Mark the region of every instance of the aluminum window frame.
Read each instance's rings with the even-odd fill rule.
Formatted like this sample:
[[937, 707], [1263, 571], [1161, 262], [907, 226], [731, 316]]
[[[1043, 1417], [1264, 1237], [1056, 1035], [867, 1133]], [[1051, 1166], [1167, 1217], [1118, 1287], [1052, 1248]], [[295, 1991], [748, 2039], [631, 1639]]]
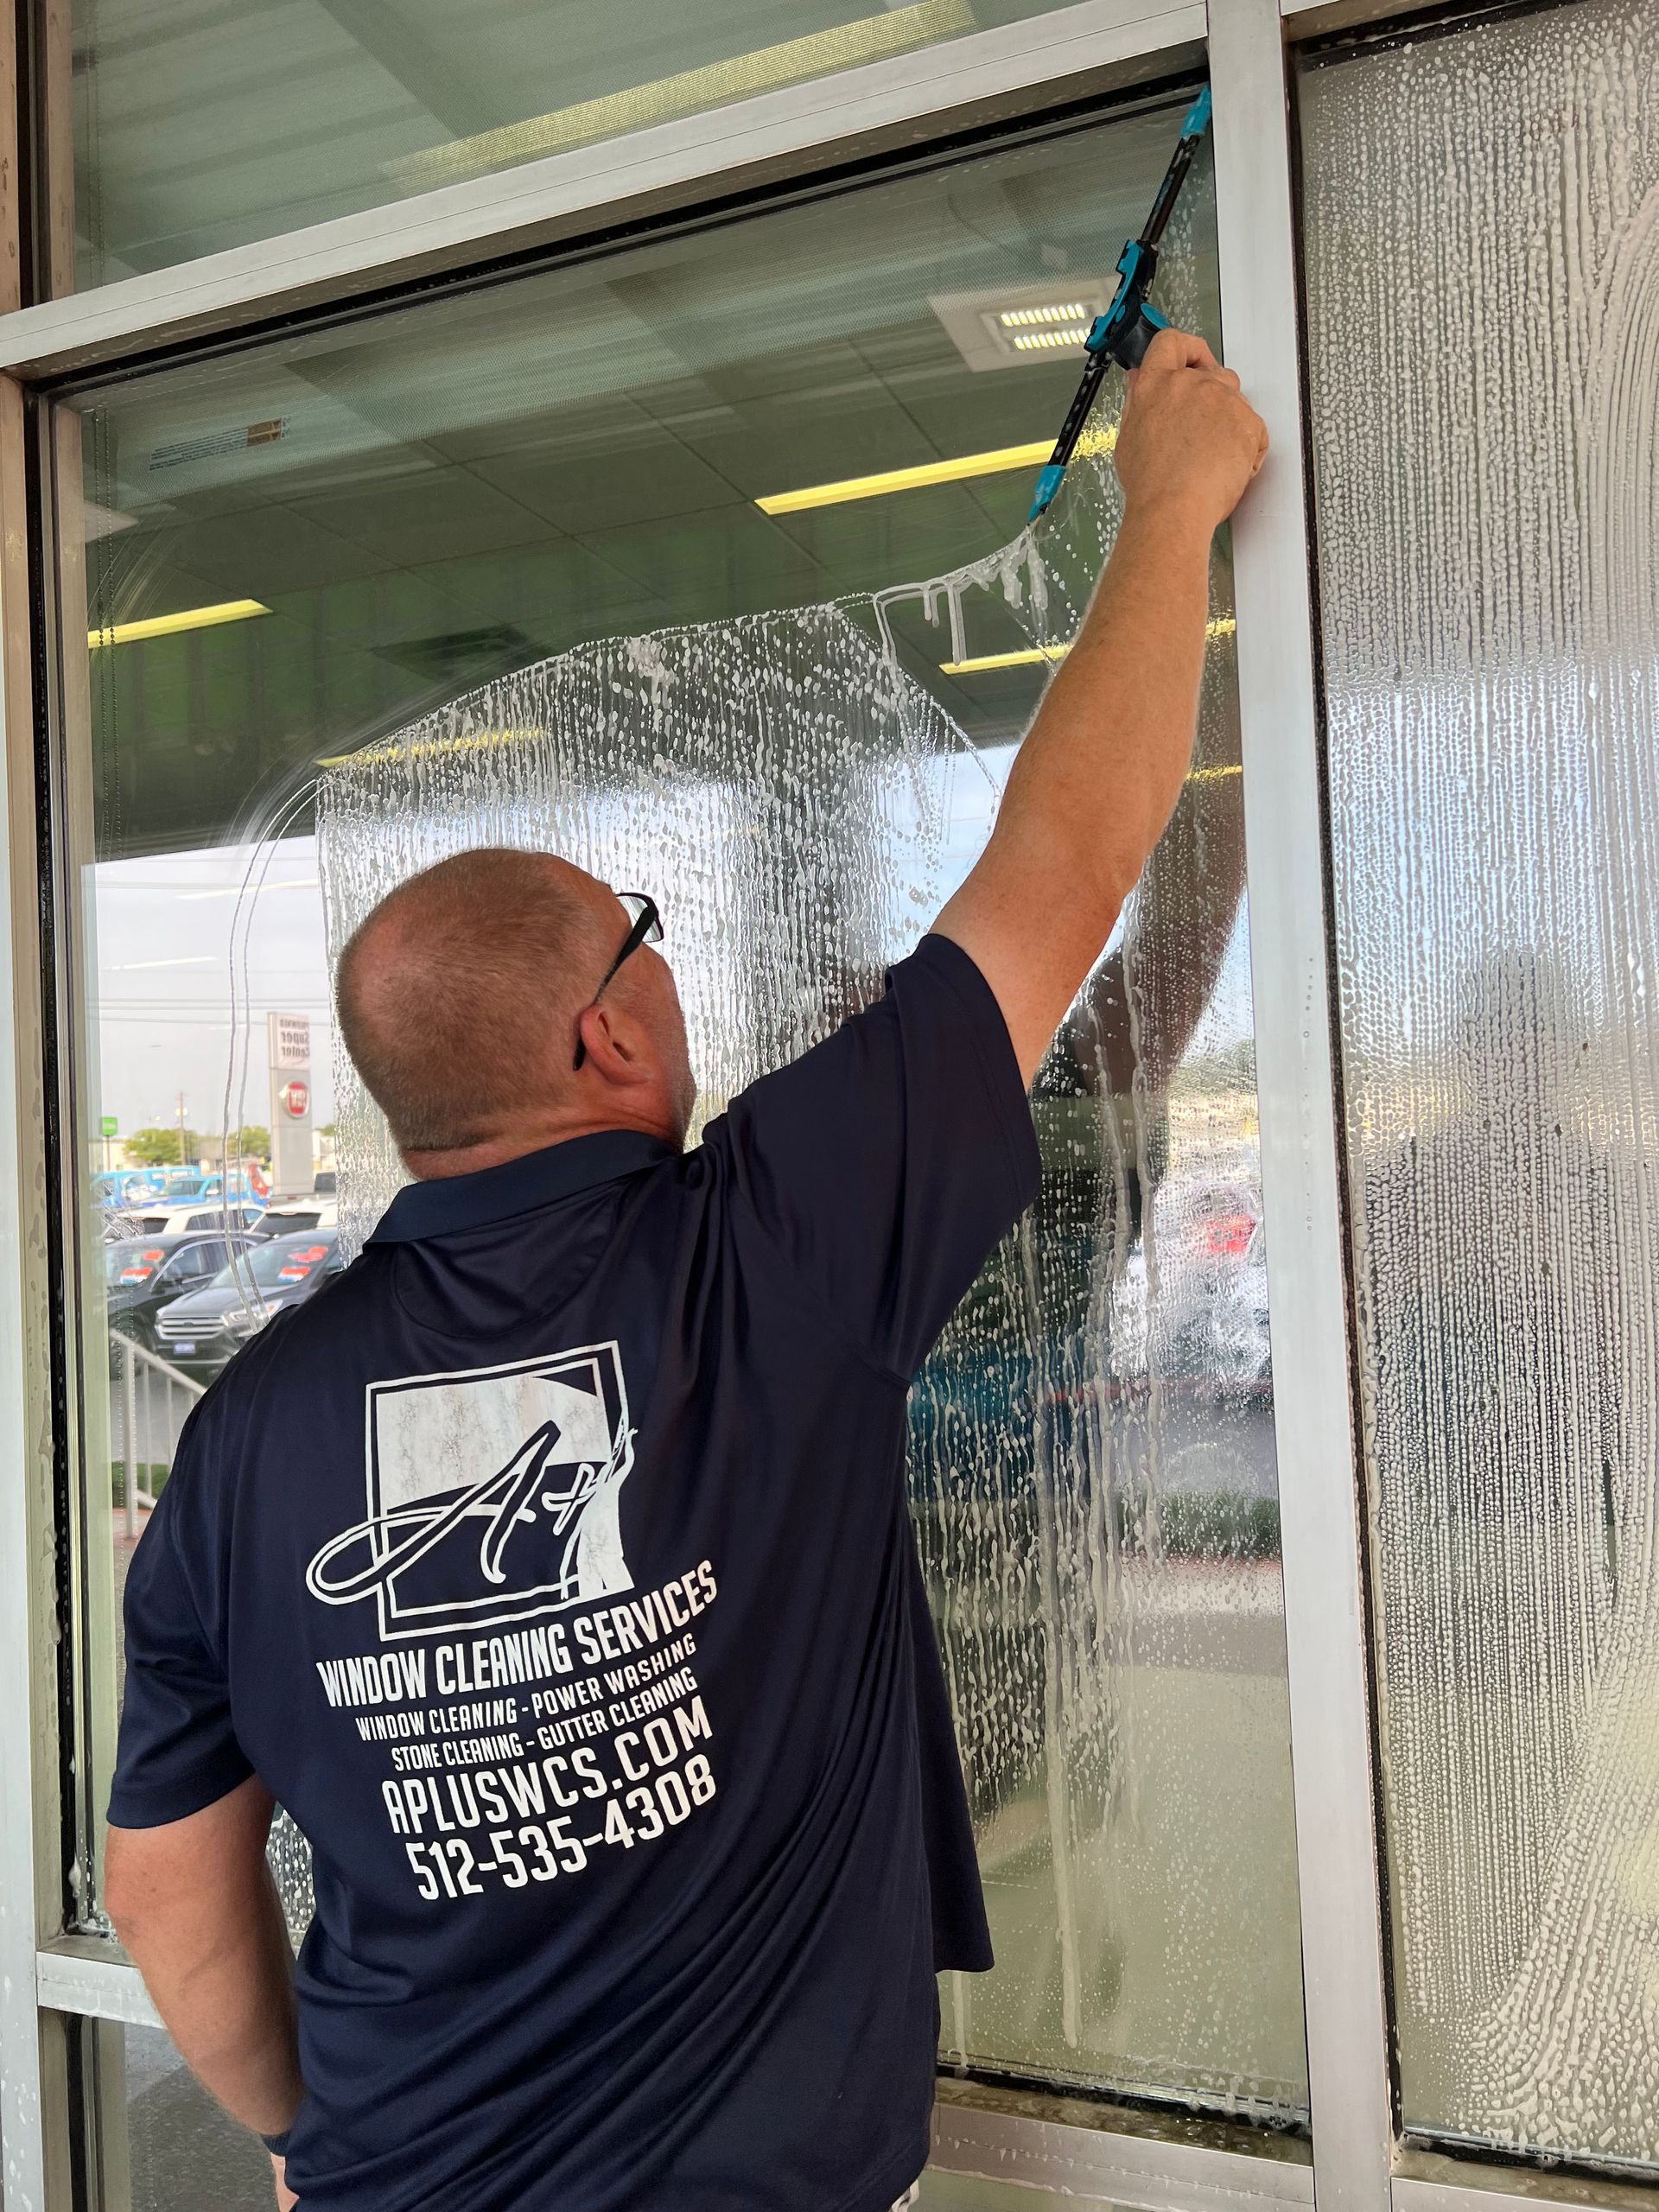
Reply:
[[[1047, 14], [83, 294], [20, 308], [15, 274], [0, 273], [0, 702], [8, 899], [0, 906], [0, 1055], [14, 1071], [0, 1094], [0, 1424], [14, 1478], [0, 1488], [0, 1668], [13, 1693], [0, 1703], [0, 2115], [10, 2201], [34, 2212], [127, 2212], [124, 2160], [100, 2158], [71, 2087], [86, 2023], [154, 2024], [154, 2008], [117, 1943], [61, 1929], [59, 1635], [72, 1565], [55, 1523], [67, 1441], [54, 1414], [54, 1332], [48, 1031], [52, 1008], [39, 874], [52, 703], [44, 697], [57, 579], [51, 518], [38, 512], [53, 391], [210, 346], [249, 343], [299, 318], [373, 310], [463, 275], [501, 275], [549, 251], [589, 253], [618, 236], [777, 191], [1191, 68], [1207, 48], [1214, 93], [1219, 264], [1225, 350], [1268, 420], [1274, 450], [1233, 536], [1263, 1193], [1273, 1223], [1269, 1265], [1299, 1879], [1313, 2144], [1103, 2103], [946, 2083], [934, 2122], [935, 2165], [1144, 2211], [1500, 2212], [1580, 2202], [1659, 2209], [1659, 2191], [1576, 2181], [1537, 2169], [1423, 2157], [1401, 2143], [1389, 2044], [1359, 1453], [1356, 1448], [1337, 1122], [1321, 727], [1315, 669], [1287, 39], [1353, 26], [1386, 12], [1377, 0], [1081, 0]], [[62, 268], [67, 103], [48, 99], [32, 171]], [[20, 21], [50, 60], [48, 20], [62, 0], [21, 0], [0, 12], [0, 63], [16, 89]], [[0, 196], [0, 238], [19, 266], [16, 192]]]

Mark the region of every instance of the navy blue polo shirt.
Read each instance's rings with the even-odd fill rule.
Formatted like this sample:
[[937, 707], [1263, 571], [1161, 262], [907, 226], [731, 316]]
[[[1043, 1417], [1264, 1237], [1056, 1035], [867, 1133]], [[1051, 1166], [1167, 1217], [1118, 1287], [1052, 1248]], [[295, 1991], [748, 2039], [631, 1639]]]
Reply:
[[936, 1969], [985, 1969], [991, 1957], [957, 1754], [904, 1494], [906, 1387], [989, 1250], [1036, 1193], [1039, 1160], [1027, 1101], [1001, 1010], [969, 956], [935, 935], [890, 973], [887, 996], [810, 1053], [742, 1093], [690, 1153], [631, 1132], [594, 1135], [472, 1175], [403, 1190], [353, 1268], [256, 1338], [194, 1410], [126, 1585], [127, 1682], [111, 1821], [137, 1827], [181, 1819], [257, 1773], [311, 1841], [317, 1908], [297, 1965], [304, 2100], [288, 2172], [308, 2212], [885, 2212], [926, 2162], [937, 2031]]

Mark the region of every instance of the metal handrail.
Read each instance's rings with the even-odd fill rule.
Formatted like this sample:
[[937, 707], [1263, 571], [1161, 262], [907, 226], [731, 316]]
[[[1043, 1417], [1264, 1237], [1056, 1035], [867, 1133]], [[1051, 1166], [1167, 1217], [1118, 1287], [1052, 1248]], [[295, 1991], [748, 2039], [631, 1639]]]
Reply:
[[[121, 1349], [124, 1425], [124, 1516], [127, 1540], [136, 1541], [137, 1534], [137, 1508], [141, 1496], [145, 1505], [153, 1510], [156, 1500], [150, 1491], [138, 1489], [136, 1446], [138, 1366], [140, 1362], [165, 1378], [169, 1392], [177, 1385], [194, 1401], [203, 1397], [207, 1387], [112, 1326], [109, 1332], [111, 1344]], [[148, 1427], [149, 1405], [146, 1400], [146, 1422]]]

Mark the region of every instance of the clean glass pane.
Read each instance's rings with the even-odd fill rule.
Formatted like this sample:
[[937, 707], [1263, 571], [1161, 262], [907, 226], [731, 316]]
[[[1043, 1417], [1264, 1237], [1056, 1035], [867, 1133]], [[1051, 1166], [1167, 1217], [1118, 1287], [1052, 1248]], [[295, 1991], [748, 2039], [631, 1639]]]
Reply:
[[67, 24], [54, 13], [46, 36], [67, 36], [73, 91], [75, 284], [84, 289], [440, 188], [1046, 12], [1062, 0], [704, 0], [645, 16], [586, 0], [264, 0], [264, 4], [226, 7], [220, 0], [73, 0]]
[[135, 2212], [270, 2212], [274, 2201], [270, 2162], [257, 2139], [227, 2115], [196, 2083], [168, 2037], [160, 2029], [99, 2022], [96, 2031], [102, 2147], [103, 2202]]
[[[919, 2201], [925, 2212], [1027, 2212], [1033, 2200], [1033, 2192], [1019, 2184], [930, 2171], [923, 2177]], [[1034, 2198], [1036, 2204], [1057, 2203], [1060, 2201], [1045, 2191]]]
[[[627, 852], [618, 880], [662, 890], [709, 1104], [870, 992], [974, 859], [1045, 672], [1116, 521], [1114, 480], [1086, 468], [1044, 555], [1045, 614], [1025, 563], [929, 612], [901, 594], [886, 612], [927, 746], [887, 754], [871, 594], [992, 556], [1019, 537], [1034, 475], [1076, 381], [1073, 347], [1015, 346], [1039, 308], [1084, 312], [1150, 200], [1183, 111], [1179, 100], [815, 205], [115, 387], [83, 403], [84, 485], [61, 471], [60, 510], [86, 543], [92, 648], [83, 766], [89, 978], [81, 1125], [175, 1124], [278, 1135], [289, 1072], [270, 1064], [270, 1016], [309, 1018], [307, 1106], [320, 1136], [340, 1123], [343, 1223], [370, 1172], [327, 1047], [323, 885], [334, 923], [489, 805], [495, 831], [546, 819], [574, 850]], [[947, 2056], [971, 2066], [1294, 2116], [1306, 2107], [1229, 569], [1218, 555], [1198, 769], [1141, 895], [1039, 1088], [1046, 1192], [1027, 1230], [993, 1262], [915, 1395], [912, 1497], [952, 1683], [1000, 1952], [995, 1976], [943, 1991]], [[767, 786], [746, 740], [768, 637], [835, 640], [798, 671], [829, 696], [825, 727]], [[1196, 171], [1166, 251], [1165, 304], [1216, 336], [1212, 186]], [[563, 812], [510, 812], [553, 709], [595, 668], [617, 689], [569, 739]], [[654, 632], [716, 623], [722, 679], [645, 741], [664, 671], [716, 649]], [[232, 1345], [194, 1326], [200, 1307], [156, 1317], [156, 1357], [199, 1380]], [[167, 1454], [139, 1433], [157, 1369], [137, 1361], [134, 1496]], [[283, 1838], [283, 1886], [296, 1927], [308, 1911], [302, 1851]], [[755, 859], [757, 818], [807, 825]], [[834, 499], [823, 487], [920, 470]]]
[[1365, 1435], [1380, 1605], [1378, 1657], [1404, 2116], [1409, 2128], [1586, 2158], [1659, 2162], [1659, 1220], [1653, 1176], [1659, 1112], [1659, 625], [1654, 585], [1659, 515], [1659, 146], [1650, 7], [1594, 0], [1325, 62], [1302, 78], [1308, 309], [1345, 1103]]

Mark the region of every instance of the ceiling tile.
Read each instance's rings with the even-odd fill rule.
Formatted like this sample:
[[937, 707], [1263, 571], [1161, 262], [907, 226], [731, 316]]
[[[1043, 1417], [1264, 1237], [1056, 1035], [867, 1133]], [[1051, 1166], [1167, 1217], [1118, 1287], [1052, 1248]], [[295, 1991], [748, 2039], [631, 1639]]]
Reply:
[[245, 596], [268, 600], [273, 594], [338, 583], [392, 566], [389, 558], [353, 543], [286, 505], [273, 504], [249, 512], [196, 520], [160, 534], [166, 558], [212, 587], [207, 596], [214, 601]]
[[594, 530], [730, 505], [737, 495], [725, 479], [677, 440], [656, 430], [601, 451], [547, 457], [499, 456], [477, 462], [479, 474], [512, 488], [513, 497], [570, 533], [588, 537]]
[[416, 567], [475, 552], [545, 541], [550, 533], [547, 520], [466, 467], [452, 466], [419, 470], [399, 478], [359, 484], [335, 494], [291, 503], [292, 511], [401, 566]]

